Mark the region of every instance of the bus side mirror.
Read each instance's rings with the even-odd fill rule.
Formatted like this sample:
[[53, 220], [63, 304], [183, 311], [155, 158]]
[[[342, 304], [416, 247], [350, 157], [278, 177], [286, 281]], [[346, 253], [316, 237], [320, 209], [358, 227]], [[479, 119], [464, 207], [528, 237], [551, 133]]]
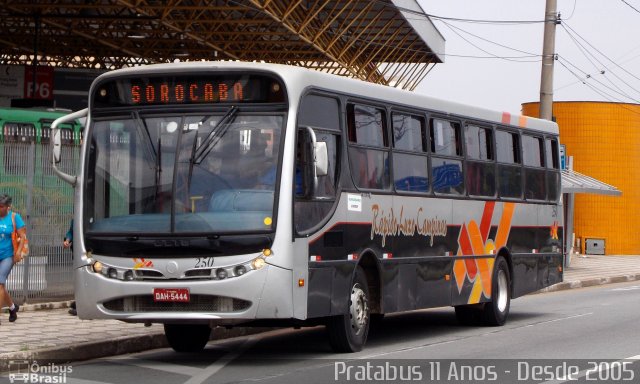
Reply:
[[327, 146], [326, 142], [316, 142], [314, 148], [314, 156], [315, 170], [316, 176], [326, 176], [328, 171], [328, 153]]
[[53, 122], [51, 128], [51, 138], [50, 142], [52, 155], [52, 167], [54, 172], [59, 178], [75, 187], [77, 180], [77, 176], [71, 175], [61, 171], [57, 166], [61, 161], [62, 140], [61, 135], [61, 130], [57, 127], [61, 124], [86, 117], [88, 113], [88, 109], [85, 109], [60, 117]]
[[59, 128], [54, 128], [56, 129], [52, 129], [51, 138], [52, 148], [53, 164], [59, 164], [61, 160], [61, 132]]

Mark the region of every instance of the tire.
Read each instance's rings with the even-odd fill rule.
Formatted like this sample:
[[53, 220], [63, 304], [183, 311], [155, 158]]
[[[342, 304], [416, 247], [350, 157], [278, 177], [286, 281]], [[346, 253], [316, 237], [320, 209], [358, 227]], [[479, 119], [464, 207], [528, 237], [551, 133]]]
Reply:
[[482, 316], [485, 325], [494, 326], [501, 326], [505, 324], [509, 313], [511, 294], [510, 289], [511, 285], [511, 281], [509, 269], [507, 262], [503, 257], [499, 256], [495, 261], [492, 279], [492, 286], [491, 301], [484, 305]]
[[177, 352], [198, 352], [202, 351], [210, 339], [211, 329], [209, 325], [187, 324], [164, 324], [165, 335], [170, 346]]
[[330, 318], [327, 324], [327, 328], [331, 347], [336, 352], [348, 353], [361, 351], [366, 342], [370, 325], [369, 292], [366, 277], [362, 268], [358, 266], [353, 277], [349, 294], [349, 303], [348, 313]]

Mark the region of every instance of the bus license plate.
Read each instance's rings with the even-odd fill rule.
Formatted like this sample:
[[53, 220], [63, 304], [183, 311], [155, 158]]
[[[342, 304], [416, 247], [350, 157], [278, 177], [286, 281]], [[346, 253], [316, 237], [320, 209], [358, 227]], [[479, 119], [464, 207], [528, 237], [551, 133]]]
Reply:
[[156, 302], [190, 302], [190, 296], [189, 289], [185, 288], [154, 288], [153, 293], [155, 303]]

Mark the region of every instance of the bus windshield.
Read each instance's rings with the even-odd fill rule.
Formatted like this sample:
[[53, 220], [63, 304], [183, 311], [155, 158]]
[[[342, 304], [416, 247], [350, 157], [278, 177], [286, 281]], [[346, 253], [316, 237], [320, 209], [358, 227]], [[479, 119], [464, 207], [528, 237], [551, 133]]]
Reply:
[[87, 174], [85, 180], [85, 213], [87, 234], [159, 234], [202, 235], [273, 231], [274, 199], [281, 135], [285, 119], [283, 113], [239, 112], [233, 106], [226, 110], [210, 114], [168, 115], [133, 113], [125, 117], [113, 118], [95, 118], [90, 130]]

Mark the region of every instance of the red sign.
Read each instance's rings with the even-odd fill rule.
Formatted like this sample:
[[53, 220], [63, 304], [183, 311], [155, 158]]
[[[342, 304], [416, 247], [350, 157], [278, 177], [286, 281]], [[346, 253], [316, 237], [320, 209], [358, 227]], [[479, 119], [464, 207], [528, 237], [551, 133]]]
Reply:
[[[42, 99], [46, 99], [50, 100], [53, 99], [54, 73], [54, 67], [37, 66], [36, 76], [34, 80], [34, 69], [32, 66], [25, 66], [24, 93], [24, 98]], [[35, 79], [35, 88], [34, 85], [34, 81]]]
[[154, 288], [153, 290], [154, 302], [190, 302], [190, 296], [189, 289], [185, 288]]

